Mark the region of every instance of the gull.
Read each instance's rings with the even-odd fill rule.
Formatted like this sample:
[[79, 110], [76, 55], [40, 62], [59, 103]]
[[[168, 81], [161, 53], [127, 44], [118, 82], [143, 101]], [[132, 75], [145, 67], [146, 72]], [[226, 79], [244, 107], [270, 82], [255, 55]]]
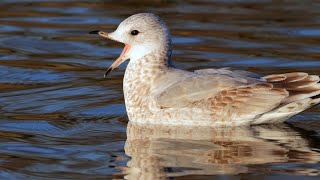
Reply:
[[110, 66], [105, 75], [106, 76], [115, 68], [125, 61], [130, 59], [125, 71], [123, 82], [123, 88], [127, 113], [130, 121], [137, 123], [176, 125], [207, 126], [234, 126], [273, 123], [281, 123], [304, 110], [320, 103], [320, 90], [319, 75], [310, 75], [304, 72], [294, 72], [261, 76], [250, 72], [226, 68], [216, 69], [206, 69], [196, 70], [192, 72], [179, 69], [172, 65], [172, 44], [169, 29], [163, 20], [157, 15], [150, 13], [139, 13], [131, 16], [121, 22], [114, 32], [108, 33], [100, 30], [89, 32], [125, 44], [124, 48], [119, 58]]

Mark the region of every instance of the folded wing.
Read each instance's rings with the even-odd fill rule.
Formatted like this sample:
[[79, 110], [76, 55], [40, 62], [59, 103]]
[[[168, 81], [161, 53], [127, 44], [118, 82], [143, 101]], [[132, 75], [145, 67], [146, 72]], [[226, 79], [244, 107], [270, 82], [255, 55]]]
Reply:
[[309, 75], [306, 73], [290, 73], [269, 75], [261, 78], [256, 74], [244, 71], [232, 71], [228, 69], [207, 69], [195, 71], [194, 75], [178, 81], [156, 94], [156, 104], [162, 108], [198, 107], [196, 105], [205, 106], [211, 111], [213, 115], [221, 118], [226, 117], [230, 118], [231, 116], [240, 117], [253, 118], [283, 106], [289, 103], [312, 97], [320, 94], [320, 90], [319, 77], [314, 75]]

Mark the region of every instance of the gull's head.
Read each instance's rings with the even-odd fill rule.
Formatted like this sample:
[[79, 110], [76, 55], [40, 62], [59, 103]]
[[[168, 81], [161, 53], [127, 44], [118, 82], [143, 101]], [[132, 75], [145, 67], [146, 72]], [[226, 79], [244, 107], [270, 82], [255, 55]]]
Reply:
[[130, 61], [137, 61], [142, 57], [146, 55], [155, 51], [165, 51], [170, 49], [171, 43], [169, 30], [163, 20], [158, 16], [154, 14], [148, 13], [141, 13], [130, 16], [122, 22], [121, 22], [115, 31], [111, 33], [107, 33], [102, 31], [93, 31], [89, 33], [94, 34], [98, 34], [103, 37], [126, 44], [120, 56], [111, 66], [107, 71], [106, 75], [119, 65], [126, 60], [130, 59]]

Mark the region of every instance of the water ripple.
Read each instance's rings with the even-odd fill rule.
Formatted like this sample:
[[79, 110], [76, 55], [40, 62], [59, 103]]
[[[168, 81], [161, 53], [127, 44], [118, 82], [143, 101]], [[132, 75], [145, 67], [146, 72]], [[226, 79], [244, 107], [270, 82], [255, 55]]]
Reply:
[[184, 178], [191, 179], [230, 178], [255, 179], [259, 176], [267, 178], [316, 178], [319, 174], [320, 131], [319, 122], [320, 105], [292, 118], [289, 125], [242, 127], [231, 129], [220, 129], [180, 127], [157, 127], [127, 125], [128, 120], [124, 103], [122, 81], [126, 63], [119, 67], [107, 78], [103, 79], [104, 70], [120, 55], [123, 45], [88, 34], [89, 31], [99, 29], [109, 32], [114, 31], [119, 23], [128, 16], [137, 12], [153, 12], [163, 16], [173, 35], [173, 52], [174, 64], [182, 68], [191, 70], [205, 68], [229, 66], [263, 74], [302, 71], [319, 75], [320, 5], [316, 0], [305, 1], [293, 0], [289, 1], [253, 0], [206, 0], [168, 1], [164, 0], [140, 1], [125, 1], [118, 3], [113, 1], [33, 0], [2, 0], [0, 4], [0, 144], [0, 179], [125, 179], [144, 179]]

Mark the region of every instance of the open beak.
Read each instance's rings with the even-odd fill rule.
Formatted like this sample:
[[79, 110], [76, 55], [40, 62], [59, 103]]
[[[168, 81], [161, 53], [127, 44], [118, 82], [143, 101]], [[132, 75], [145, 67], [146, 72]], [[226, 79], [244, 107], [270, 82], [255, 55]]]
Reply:
[[[104, 76], [105, 77], [114, 69], [117, 67], [126, 60], [130, 58], [127, 57], [127, 53], [130, 49], [130, 45], [126, 44], [125, 45], [125, 46], [121, 54], [116, 60], [108, 69]], [[88, 33], [91, 34], [97, 34], [105, 38], [112, 39], [110, 40], [118, 41], [116, 40], [109, 35], [111, 34], [102, 31], [96, 30], [97, 31], [92, 31]]]

